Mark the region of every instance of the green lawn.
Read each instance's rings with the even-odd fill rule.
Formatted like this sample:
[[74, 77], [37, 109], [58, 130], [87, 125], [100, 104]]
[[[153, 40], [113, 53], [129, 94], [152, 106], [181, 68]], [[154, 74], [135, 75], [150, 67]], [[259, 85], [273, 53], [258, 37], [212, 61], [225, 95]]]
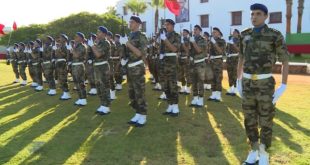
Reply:
[[[55, 97], [46, 96], [47, 91], [36, 93], [29, 86], [23, 87], [10, 84], [14, 78], [10, 66], [6, 66], [4, 62], [0, 62], [0, 164], [32, 164], [53, 165], [57, 164], [132, 165], [146, 164], [151, 165], [173, 165], [177, 164], [186, 165], [196, 164], [203, 165], [223, 165], [227, 164], [238, 165], [245, 159], [249, 148], [247, 144], [243, 124], [243, 118], [239, 98], [223, 96], [223, 103], [206, 102], [206, 107], [199, 109], [191, 108], [187, 106], [191, 100], [191, 96], [180, 96], [180, 102], [181, 116], [177, 118], [165, 117], [161, 115], [168, 104], [157, 99], [160, 93], [151, 90], [151, 85], [148, 81], [146, 91], [149, 113], [147, 125], [143, 128], [129, 127], [126, 123], [134, 114], [133, 110], [127, 106], [128, 101], [126, 84], [124, 84], [125, 89], [117, 93], [118, 99], [113, 102], [111, 107], [112, 112], [108, 117], [96, 116], [94, 113], [98, 106], [99, 100], [97, 96], [88, 98], [88, 106], [81, 108], [72, 106], [78, 95], [72, 93], [73, 99], [66, 101], [57, 100], [61, 92]], [[287, 91], [278, 104], [278, 108], [275, 121], [274, 130], [273, 146], [271, 150], [271, 164], [292, 165], [305, 165], [310, 163], [310, 113], [309, 108], [310, 84], [295, 81], [289, 85]], [[227, 79], [225, 78], [223, 87], [227, 88]], [[207, 92], [205, 98], [209, 96], [211, 92]]]

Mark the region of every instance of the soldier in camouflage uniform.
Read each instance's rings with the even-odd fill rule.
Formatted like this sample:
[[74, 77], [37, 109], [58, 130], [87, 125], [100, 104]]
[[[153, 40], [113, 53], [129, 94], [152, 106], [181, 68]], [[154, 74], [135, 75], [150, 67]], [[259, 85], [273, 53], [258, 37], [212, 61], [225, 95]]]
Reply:
[[117, 33], [114, 38], [115, 46], [115, 50], [113, 54], [111, 54], [111, 58], [113, 62], [113, 70], [114, 76], [113, 76], [115, 80], [116, 84], [115, 90], [121, 90], [122, 88], [122, 83], [121, 66], [120, 60], [124, 55], [124, 50], [123, 46], [122, 46], [119, 41], [120, 37], [119, 33], [118, 35]]
[[174, 29], [175, 22], [174, 21], [170, 19], [166, 19], [165, 24], [165, 28], [166, 26], [167, 33], [164, 31], [160, 34], [161, 44], [164, 48], [164, 54], [160, 55], [163, 60], [163, 70], [164, 78], [162, 86], [163, 84], [163, 89], [167, 97], [167, 100], [169, 105], [165, 112], [162, 114], [167, 115], [174, 116], [178, 116], [179, 112], [178, 101], [178, 97], [177, 76], [177, 54], [179, 51], [181, 42], [181, 38], [180, 35], [175, 32]]
[[210, 54], [209, 58], [211, 63], [211, 68], [213, 72], [212, 90], [212, 94], [209, 98], [209, 100], [214, 100], [212, 101], [220, 102], [221, 100], [222, 83], [223, 75], [223, 54], [225, 53], [226, 43], [224, 39], [222, 39], [222, 33], [219, 28], [215, 28], [217, 27], [213, 28], [212, 37], [212, 38], [210, 41]]
[[207, 55], [206, 63], [205, 72], [205, 76], [204, 89], [209, 90], [211, 90], [211, 86], [213, 78], [213, 72], [211, 67], [211, 63], [209, 58], [210, 54], [209, 55], [210, 50], [209, 52], [210, 44], [209, 40], [210, 38], [210, 34], [208, 32], [204, 32], [204, 39], [206, 40], [207, 44], [207, 50], [208, 48]]
[[58, 39], [56, 44], [55, 55], [55, 68], [57, 75], [58, 79], [58, 83], [63, 92], [63, 95], [59, 98], [62, 100], [67, 100], [71, 98], [69, 91], [67, 79], [68, 72], [67, 71], [67, 61], [69, 57], [69, 52], [67, 49], [66, 45], [68, 41], [68, 36], [65, 34], [61, 34]]
[[41, 61], [42, 53], [42, 49], [41, 47], [42, 43], [40, 39], [36, 39], [38, 40], [35, 40], [33, 48], [31, 52], [31, 64], [33, 68], [34, 72], [35, 82], [37, 83], [37, 87], [34, 89], [37, 91], [42, 91], [43, 89], [42, 72]]
[[15, 75], [15, 81], [14, 79], [13, 83], [19, 83], [19, 76], [20, 76], [19, 74], [17, 60], [18, 45], [19, 44], [15, 43], [13, 49], [13, 50], [11, 53], [9, 48], [8, 47], [7, 52], [7, 65], [10, 65], [11, 63], [13, 71]]
[[75, 86], [77, 89], [79, 99], [75, 102], [75, 105], [79, 106], [83, 106], [87, 105], [86, 95], [85, 82], [84, 84], [85, 78], [85, 74], [84, 61], [86, 60], [87, 54], [87, 46], [84, 44], [85, 40], [85, 36], [83, 33], [79, 32], [77, 32], [75, 36], [75, 41], [74, 45], [72, 49], [72, 61], [69, 62], [72, 62], [72, 75]]
[[235, 29], [232, 36], [230, 37], [226, 48], [227, 56], [226, 65], [227, 63], [227, 70], [229, 82], [230, 89], [227, 91], [226, 95], [236, 96], [235, 91], [235, 90], [237, 78], [237, 70], [238, 58], [240, 38], [240, 32], [236, 29]]
[[53, 41], [54, 43], [54, 39], [50, 36], [47, 36], [46, 40], [43, 46], [42, 59], [42, 64], [44, 76], [46, 79], [48, 83], [49, 88], [49, 92], [47, 93], [49, 96], [53, 96], [56, 95], [56, 87], [54, 77], [54, 52], [52, 44]]
[[124, 58], [121, 62], [123, 66], [128, 62], [127, 69], [128, 67], [128, 78], [129, 98], [131, 102], [130, 104], [136, 111], [135, 115], [128, 123], [136, 126], [137, 127], [141, 127], [146, 124], [147, 106], [145, 98], [145, 68], [144, 61], [146, 57], [147, 39], [145, 35], [139, 29], [142, 22], [138, 16], [131, 16], [129, 24], [131, 32], [129, 35], [129, 39], [125, 36], [126, 37], [121, 37], [120, 42], [121, 44], [125, 44], [128, 49], [129, 56], [126, 61]]
[[92, 49], [89, 45], [89, 44], [93, 43], [96, 39], [97, 38], [96, 34], [92, 33], [91, 32], [90, 38], [88, 42], [88, 47], [87, 52], [88, 50], [87, 57], [87, 61], [85, 65], [86, 75], [86, 77], [90, 86], [91, 89], [90, 90], [88, 93], [90, 95], [96, 95], [97, 93], [97, 91], [95, 81], [94, 68], [93, 63], [95, 59], [95, 57], [94, 53]]
[[182, 85], [180, 90], [179, 93], [184, 94], [190, 94], [190, 86], [192, 82], [191, 81], [191, 76], [190, 74], [191, 68], [189, 52], [190, 54], [190, 39], [189, 32], [186, 28], [185, 30], [184, 28], [181, 40], [180, 56], [178, 61], [179, 63], [179, 81], [180, 81]]
[[17, 58], [18, 68], [20, 75], [23, 80], [20, 85], [25, 86], [27, 83], [27, 78], [25, 70], [26, 70], [27, 64], [27, 57], [25, 49], [25, 44], [21, 42], [19, 45], [19, 46], [17, 54]]
[[[111, 71], [110, 69], [111, 73], [110, 74], [110, 94], [111, 100], [115, 100], [116, 98], [115, 84], [114, 69], [115, 65], [114, 67], [114, 62], [112, 58], [114, 58], [114, 55], [113, 57], [111, 56], [109, 60], [109, 64], [111, 68], [110, 67]], [[110, 44], [110, 53], [111, 55], [115, 53], [115, 48], [116, 46], [114, 41], [113, 40], [113, 33], [109, 31], [108, 31], [107, 35], [107, 39]], [[115, 64], [116, 66], [116, 63]]]
[[111, 86], [110, 79], [111, 81], [110, 73], [111, 75], [109, 63], [108, 61], [110, 56], [111, 50], [110, 43], [107, 39], [108, 30], [103, 26], [100, 26], [97, 31], [97, 38], [95, 43], [89, 42], [89, 44], [91, 47], [93, 51], [95, 56], [94, 65], [95, 80], [99, 98], [100, 98], [100, 107], [98, 108], [96, 112], [101, 115], [106, 115], [110, 113], [110, 84]]
[[27, 62], [29, 73], [30, 76], [33, 82], [32, 81], [31, 87], [37, 87], [38, 85], [35, 81], [35, 73], [34, 68], [32, 64], [32, 57], [31, 55], [34, 43], [35, 42], [31, 41], [27, 44], [26, 50], [25, 48], [27, 58]]
[[159, 79], [159, 58], [158, 60], [159, 52], [159, 44], [160, 43], [156, 42], [157, 38], [156, 36], [153, 36], [149, 46], [149, 49], [150, 53], [149, 53], [151, 64], [149, 67], [150, 67], [153, 73], [152, 72], [153, 78], [153, 83], [155, 83], [153, 90], [156, 90], [161, 91], [162, 88], [161, 87]]
[[204, 89], [205, 71], [206, 63], [205, 63], [207, 52], [207, 43], [205, 39], [201, 36], [202, 29], [199, 25], [195, 25], [194, 28], [194, 37], [191, 37], [190, 41], [191, 41], [193, 49], [194, 54], [193, 56], [194, 64], [192, 77], [193, 83], [192, 81], [193, 99], [191, 102], [191, 105], [196, 106], [203, 107], [204, 105], [203, 101], [204, 93]]
[[[286, 88], [288, 73], [288, 61], [289, 57], [283, 35], [278, 31], [268, 27], [265, 23], [265, 21], [268, 17], [268, 10], [266, 6], [262, 4], [253, 4], [251, 7], [252, 12], [251, 17], [253, 28], [249, 28], [241, 32], [240, 47], [240, 52], [238, 66], [238, 73], [237, 88], [242, 98], [242, 105], [244, 116], [244, 123], [247, 136], [251, 144], [252, 149], [249, 154], [246, 160], [246, 164], [254, 164], [259, 158], [259, 165], [269, 165], [269, 157], [267, 151], [265, 150], [271, 146], [273, 120], [275, 113], [275, 104], [279, 98], [284, 92]], [[282, 64], [282, 84], [275, 92], [275, 80], [272, 75], [272, 69], [278, 59]], [[258, 128], [260, 125], [260, 133]]]

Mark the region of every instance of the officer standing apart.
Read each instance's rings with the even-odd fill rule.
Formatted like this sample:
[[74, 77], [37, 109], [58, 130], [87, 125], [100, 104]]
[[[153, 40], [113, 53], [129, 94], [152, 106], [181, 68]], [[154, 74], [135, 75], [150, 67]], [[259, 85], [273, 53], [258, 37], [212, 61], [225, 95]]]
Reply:
[[[286, 88], [289, 67], [288, 62], [289, 55], [285, 43], [284, 38], [280, 32], [267, 26], [265, 22], [268, 17], [268, 10], [266, 6], [262, 4], [253, 4], [250, 8], [252, 11], [251, 16], [251, 20], [254, 27], [246, 29], [241, 33], [239, 61], [237, 70], [238, 72], [237, 88], [242, 98], [242, 105], [244, 116], [244, 123], [247, 136], [251, 144], [252, 149], [249, 154], [246, 160], [246, 164], [254, 164], [258, 159], [260, 165], [265, 165], [269, 164], [269, 157], [266, 151], [271, 145], [273, 120], [275, 113], [275, 104], [279, 98], [284, 92]], [[282, 82], [279, 88], [275, 92], [275, 81], [272, 75], [272, 69], [277, 59], [282, 63]], [[258, 130], [258, 126], [260, 126], [260, 133]]]
[[136, 114], [128, 123], [136, 126], [137, 127], [143, 127], [146, 123], [147, 107], [145, 97], [145, 66], [143, 61], [146, 57], [147, 43], [147, 37], [139, 29], [142, 22], [138, 16], [131, 16], [129, 23], [129, 25], [131, 32], [129, 36], [129, 40], [126, 36], [121, 38], [119, 43], [124, 44], [127, 46], [129, 53], [129, 58], [126, 60], [122, 59], [122, 65], [128, 63], [128, 78], [129, 98], [131, 102], [131, 106], [136, 110]]
[[100, 106], [97, 110], [96, 112], [101, 115], [105, 115], [109, 113], [110, 113], [110, 84], [111, 86], [110, 79], [110, 67], [108, 61], [110, 57], [110, 44], [106, 37], [107, 37], [108, 31], [104, 26], [100, 26], [98, 29], [97, 34], [97, 38], [95, 44], [95, 46], [93, 43], [89, 43], [94, 53], [95, 57], [94, 66], [95, 82], [99, 98], [100, 98]]
[[166, 26], [167, 33], [164, 31], [160, 34], [161, 44], [164, 48], [164, 54], [159, 55], [163, 57], [163, 74], [164, 75], [163, 86], [164, 91], [167, 97], [168, 105], [169, 103], [167, 110], [166, 108], [166, 112], [162, 113], [165, 115], [178, 116], [179, 112], [178, 101], [178, 97], [177, 76], [177, 54], [179, 50], [181, 42], [181, 39], [179, 34], [174, 31], [174, 27], [175, 23], [174, 21], [170, 19], [166, 19], [165, 24], [165, 28]]

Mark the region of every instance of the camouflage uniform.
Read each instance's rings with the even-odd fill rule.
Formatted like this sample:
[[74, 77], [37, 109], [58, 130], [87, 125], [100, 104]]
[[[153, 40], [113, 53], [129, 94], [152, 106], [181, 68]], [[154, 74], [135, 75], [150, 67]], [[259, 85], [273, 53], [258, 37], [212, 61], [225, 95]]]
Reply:
[[54, 47], [51, 45], [46, 45], [43, 47], [42, 58], [42, 64], [44, 76], [46, 79], [49, 85], [49, 89], [56, 89], [56, 87], [54, 77], [54, 66], [52, 60], [54, 51], [52, 47]]
[[211, 67], [213, 74], [213, 79], [211, 84], [212, 86], [212, 91], [222, 91], [222, 87], [223, 71], [223, 55], [225, 51], [226, 43], [224, 39], [218, 38], [219, 39], [215, 39], [217, 46], [218, 46], [222, 49], [223, 53], [218, 52], [215, 48], [215, 44], [211, 43], [210, 46], [210, 57]]
[[85, 44], [81, 43], [75, 43], [74, 47], [73, 45], [72, 56], [72, 75], [74, 83], [77, 88], [79, 99], [86, 99], [86, 91], [84, 82], [85, 78], [85, 73], [84, 62], [86, 58], [87, 54], [87, 47]]
[[17, 52], [12, 52], [9, 56], [8, 60], [9, 59], [12, 66], [13, 71], [15, 75], [15, 78], [18, 79], [19, 79], [20, 75], [18, 70], [17, 57]]
[[113, 61], [112, 56], [110, 57], [110, 55], [114, 55], [115, 51], [115, 47], [116, 47], [115, 43], [112, 41], [108, 41], [110, 45], [110, 49], [109, 58], [111, 59], [107, 59], [109, 60], [109, 64], [111, 68], [110, 67], [111, 71], [110, 69], [111, 73], [109, 74], [110, 76], [110, 89], [113, 91], [115, 91], [115, 84], [114, 77], [115, 79], [114, 74], [114, 70], [115, 72], [114, 67], [117, 67], [113, 65], [115, 64], [116, 65], [117, 62], [115, 61]]
[[23, 49], [19, 49], [19, 52], [17, 52], [17, 60], [19, 73], [21, 77], [23, 80], [27, 80], [27, 78], [25, 70], [27, 66], [27, 56], [25, 52], [24, 51], [24, 47]]
[[32, 64], [34, 71], [34, 77], [35, 77], [34, 79], [37, 84], [38, 82], [38, 86], [42, 86], [43, 82], [42, 81], [42, 73], [41, 60], [41, 56], [42, 52], [41, 52], [39, 47], [35, 47], [32, 51], [31, 55], [32, 59]]
[[[273, 120], [275, 113], [275, 107], [272, 103], [275, 85], [275, 81], [273, 77], [258, 80], [254, 78], [250, 79], [243, 78], [242, 83], [243, 91], [242, 106], [245, 119], [244, 122], [246, 133], [253, 147], [258, 147], [252, 144], [257, 144], [259, 137], [262, 144], [265, 144], [267, 148], [271, 146]], [[245, 61], [243, 67], [243, 72], [249, 74], [270, 74], [274, 65], [277, 60], [284, 62], [288, 61], [288, 54], [284, 39], [280, 32], [265, 25], [260, 32], [256, 32], [251, 28], [245, 30], [241, 33], [240, 48], [240, 55]], [[261, 128], [260, 133], [258, 131], [258, 124]]]
[[154, 42], [151, 46], [150, 49], [150, 53], [152, 64], [151, 66], [153, 71], [152, 75], [153, 75], [155, 82], [155, 83], [159, 83], [160, 82], [159, 79], [159, 48], [158, 50], [159, 46], [158, 44], [155, 40]]
[[[239, 53], [236, 49], [235, 50], [232, 44], [227, 44], [227, 51], [226, 51], [228, 56], [227, 57], [226, 63], [227, 65], [227, 69], [229, 82], [229, 86], [232, 87], [232, 86], [236, 87], [237, 75], [238, 57], [239, 56], [234, 56]], [[238, 38], [233, 38], [234, 44], [237, 47], [239, 47], [239, 44], [240, 42]]]
[[[85, 65], [86, 77], [90, 86], [91, 89], [96, 88], [94, 68], [93, 63], [94, 59], [95, 59], [94, 53], [91, 48], [91, 47], [88, 46], [87, 52], [88, 50], [87, 56], [88, 54], [87, 59], [87, 61]], [[92, 61], [92, 63], [87, 62], [90, 60]]]
[[110, 72], [110, 67], [108, 62], [110, 55], [110, 43], [107, 39], [103, 39], [99, 41], [99, 43], [94, 47], [96, 47], [101, 56], [99, 57], [95, 57], [94, 68], [95, 78], [95, 82], [100, 100], [102, 106], [109, 107], [110, 105], [110, 84], [111, 86], [110, 79], [111, 81]]
[[186, 52], [186, 51], [183, 47], [183, 45], [189, 49], [190, 45], [189, 38], [183, 38], [184, 42], [181, 46], [180, 52], [181, 52], [178, 62], [179, 62], [179, 70], [178, 68], [179, 76], [178, 74], [179, 80], [182, 84], [182, 86], [185, 86], [190, 87], [191, 83], [192, 83], [191, 76], [191, 63], [189, 57], [189, 53], [191, 52]]
[[[178, 104], [178, 96], [177, 77], [177, 57], [175, 56], [167, 56], [167, 53], [176, 53], [171, 51], [170, 51], [166, 45], [162, 42], [160, 43], [164, 46], [164, 50], [165, 56], [163, 60], [163, 70], [162, 74], [164, 79], [162, 84], [163, 88], [164, 91], [167, 96], [167, 100], [169, 105], [176, 104]], [[178, 49], [180, 48], [181, 40], [181, 38], [179, 34], [174, 31], [173, 32], [167, 33], [167, 40]]]
[[[120, 60], [123, 56], [124, 52], [123, 51], [123, 47], [119, 42], [115, 42], [114, 49], [114, 51], [111, 51], [111, 57], [110, 57], [112, 65], [110, 65], [112, 71], [110, 72], [113, 73], [113, 82], [115, 79], [116, 84], [122, 84], [122, 80], [121, 67]], [[110, 48], [113, 49], [113, 47]]]
[[[27, 58], [27, 62], [29, 73], [30, 76], [33, 81], [34, 83], [35, 81], [35, 73], [34, 66], [32, 64], [33, 59], [32, 58], [31, 53], [26, 52], [28, 53], [26, 53]], [[28, 48], [31, 49], [32, 52], [32, 48]]]
[[55, 51], [55, 72], [58, 78], [58, 83], [63, 91], [63, 92], [67, 92], [69, 91], [68, 86], [67, 77], [68, 73], [67, 70], [67, 66], [66, 62], [69, 56], [69, 52], [68, 51], [65, 43], [58, 43], [57, 48]]
[[195, 37], [195, 41], [198, 47], [199, 46], [202, 50], [203, 51], [199, 53], [195, 52], [193, 56], [194, 60], [194, 64], [192, 77], [193, 85], [192, 83], [193, 96], [197, 96], [202, 97], [204, 96], [204, 87], [205, 73], [205, 69], [206, 65], [205, 61], [207, 49], [207, 45], [206, 40], [201, 36], [197, 36], [199, 37]]
[[[148, 44], [147, 39], [145, 35], [140, 31], [136, 31], [138, 32], [131, 32], [128, 39], [131, 44], [135, 47], [141, 51], [144, 57], [137, 57], [133, 52], [128, 49], [129, 56], [127, 68], [128, 72], [128, 82], [129, 94], [129, 98], [131, 102], [131, 106], [135, 109], [137, 114], [146, 115], [147, 113], [147, 107], [145, 97], [145, 67], [143, 63], [143, 58], [144, 58], [146, 54], [147, 42]], [[130, 66], [133, 64], [140, 61], [142, 61], [142, 63], [138, 65], [134, 66]]]

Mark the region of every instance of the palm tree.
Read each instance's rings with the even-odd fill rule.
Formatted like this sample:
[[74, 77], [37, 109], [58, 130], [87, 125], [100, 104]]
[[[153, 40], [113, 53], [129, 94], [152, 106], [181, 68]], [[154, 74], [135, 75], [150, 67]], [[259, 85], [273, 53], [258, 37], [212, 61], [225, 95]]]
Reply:
[[302, 21], [303, 12], [304, 6], [304, 0], [298, 0], [298, 18], [297, 29], [297, 33], [301, 33]]
[[155, 32], [156, 34], [158, 29], [159, 15], [159, 8], [163, 8], [165, 7], [164, 0], [152, 0], [152, 3], [151, 1], [150, 5], [155, 8]]
[[286, 0], [286, 33], [289, 34], [291, 33], [291, 26], [292, 10], [292, 6], [293, 0]]
[[125, 8], [126, 7], [131, 11], [132, 11], [134, 15], [139, 15], [140, 13], [144, 13], [147, 8], [147, 7], [146, 3], [142, 0], [127, 0], [129, 1], [125, 4]]

